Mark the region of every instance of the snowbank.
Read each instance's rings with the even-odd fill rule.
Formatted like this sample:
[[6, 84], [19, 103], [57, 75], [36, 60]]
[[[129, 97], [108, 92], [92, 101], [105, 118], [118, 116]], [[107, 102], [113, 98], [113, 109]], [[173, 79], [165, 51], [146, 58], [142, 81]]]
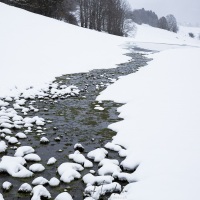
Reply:
[[187, 48], [183, 49], [168, 50], [152, 55], [153, 59], [146, 68], [141, 68], [139, 72], [123, 77], [101, 93], [97, 100], [107, 100], [109, 99], [126, 104], [118, 109], [121, 117], [126, 120], [110, 125], [110, 128], [118, 132], [114, 138], [113, 143], [121, 145], [127, 148], [127, 158], [120, 164], [131, 171], [139, 164], [134, 176], [131, 177], [139, 182], [129, 184], [124, 190], [127, 199], [139, 199], [143, 200], [150, 199], [159, 200], [178, 199], [185, 200], [192, 199], [196, 200], [200, 198], [199, 188], [200, 182], [200, 174], [199, 170], [200, 166], [199, 154], [200, 150], [200, 125], [199, 121], [200, 117], [200, 85], [199, 81], [200, 71], [199, 65], [200, 61], [200, 48]]

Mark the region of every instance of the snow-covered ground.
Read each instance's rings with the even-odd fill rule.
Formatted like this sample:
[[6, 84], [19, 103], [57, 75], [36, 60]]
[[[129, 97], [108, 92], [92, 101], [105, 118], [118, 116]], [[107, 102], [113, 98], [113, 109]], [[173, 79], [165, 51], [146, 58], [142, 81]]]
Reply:
[[193, 33], [195, 39], [196, 39], [200, 40], [200, 27], [193, 27], [179, 26], [179, 34], [181, 34], [181, 35], [189, 37], [189, 33]]
[[[1, 64], [0, 96], [15, 95], [26, 88], [33, 86], [37, 90], [44, 87], [57, 76], [68, 73], [81, 72], [96, 68], [114, 67], [118, 63], [126, 62], [130, 58], [122, 54], [128, 52], [127, 47], [134, 44], [140, 47], [163, 51], [154, 54], [146, 55], [154, 59], [144, 68], [140, 69], [137, 73], [122, 77], [112, 85], [107, 88], [98, 98], [98, 100], [112, 100], [126, 104], [119, 109], [120, 115], [124, 120], [109, 126], [118, 133], [113, 139], [113, 143], [121, 145], [127, 149], [126, 151], [117, 146], [108, 145], [126, 156], [121, 165], [126, 169], [133, 169], [139, 165], [135, 173], [130, 175], [122, 174], [129, 180], [137, 180], [137, 182], [131, 183], [126, 186], [121, 195], [113, 195], [112, 199], [169, 200], [177, 200], [200, 199], [199, 187], [200, 183], [200, 162], [199, 158], [200, 146], [200, 127], [199, 123], [200, 115], [200, 90], [199, 86], [200, 40], [192, 39], [186, 35], [172, 33], [145, 25], [138, 26], [133, 38], [122, 38], [81, 28], [14, 8], [0, 3], [0, 46]], [[51, 195], [42, 186], [34, 186], [33, 191], [33, 197], [38, 196], [38, 191], [42, 191], [47, 197]], [[26, 170], [23, 162], [16, 159], [15, 166], [21, 169]], [[115, 166], [117, 173], [120, 173], [120, 168], [112, 163], [105, 163], [100, 172], [107, 166]], [[71, 180], [80, 174], [69, 165], [68, 167], [74, 174]], [[63, 171], [61, 164], [59, 173], [61, 177], [68, 172]], [[1, 152], [7, 148], [6, 144], [1, 143]], [[5, 163], [7, 162], [5, 158], [3, 163], [1, 163], [1, 167], [6, 170]], [[117, 188], [115, 184], [109, 186], [113, 192]], [[26, 150], [20, 151], [19, 148], [16, 152], [24, 154]], [[16, 102], [19, 107], [24, 102]], [[5, 131], [9, 134], [9, 126]], [[6, 106], [2, 100], [1, 106]], [[31, 176], [33, 172], [26, 171]], [[100, 174], [106, 175], [107, 167], [105, 172]], [[27, 123], [27, 126], [36, 121]], [[81, 159], [87, 160], [82, 155]]]

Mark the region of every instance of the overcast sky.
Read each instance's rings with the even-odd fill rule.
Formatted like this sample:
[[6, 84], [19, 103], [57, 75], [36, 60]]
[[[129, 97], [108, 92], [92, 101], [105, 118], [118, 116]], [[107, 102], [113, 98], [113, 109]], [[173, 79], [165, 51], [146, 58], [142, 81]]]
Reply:
[[189, 22], [195, 24], [197, 23], [200, 24], [200, 0], [128, 0], [133, 9], [143, 8], [154, 11], [159, 17], [164, 16], [166, 16], [168, 14], [173, 14], [176, 18], [178, 22]]

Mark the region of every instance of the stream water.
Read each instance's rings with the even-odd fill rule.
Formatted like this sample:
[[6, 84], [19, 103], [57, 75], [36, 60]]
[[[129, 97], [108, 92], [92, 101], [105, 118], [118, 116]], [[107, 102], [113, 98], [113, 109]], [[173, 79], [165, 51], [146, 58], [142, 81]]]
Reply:
[[[38, 176], [42, 176], [49, 179], [56, 176], [59, 180], [59, 176], [56, 172], [57, 167], [64, 162], [73, 162], [67, 158], [69, 154], [74, 152], [74, 144], [81, 143], [85, 148], [84, 155], [86, 156], [88, 152], [99, 147], [103, 147], [108, 142], [112, 140], [112, 138], [116, 133], [106, 127], [110, 124], [119, 121], [117, 110], [117, 108], [122, 105], [109, 101], [97, 102], [95, 100], [99, 93], [103, 90], [116, 79], [120, 76], [124, 76], [137, 71], [139, 67], [145, 66], [148, 59], [144, 57], [141, 53], [132, 53], [128, 55], [133, 59], [127, 63], [118, 65], [118, 68], [109, 69], [93, 70], [87, 73], [80, 73], [64, 75], [60, 77], [57, 77], [55, 82], [61, 85], [76, 85], [80, 90], [80, 94], [73, 97], [62, 97], [55, 99], [46, 98], [42, 99], [36, 98], [33, 103], [34, 107], [38, 108], [40, 112], [29, 112], [27, 116], [34, 116], [36, 115], [43, 118], [47, 121], [53, 121], [50, 123], [46, 123], [43, 130], [50, 142], [47, 144], [40, 144], [40, 136], [34, 133], [37, 131], [37, 126], [33, 127], [33, 133], [30, 134], [27, 140], [20, 140], [22, 145], [29, 145], [33, 147], [38, 155], [42, 158], [41, 164], [45, 165], [45, 171], [39, 173], [35, 173], [35, 177], [23, 179], [14, 178], [6, 174], [0, 174], [0, 180], [1, 186], [4, 181], [10, 181], [13, 185], [12, 189], [8, 192], [4, 191], [0, 187], [0, 193], [2, 193], [5, 200], [11, 200], [21, 199], [23, 200], [30, 199], [30, 194], [26, 194], [18, 193], [19, 186], [24, 182], [31, 184], [32, 180]], [[61, 192], [67, 190], [72, 196], [74, 200], [84, 200], [83, 193], [85, 185], [81, 179], [70, 182], [70, 184], [62, 183], [57, 187], [45, 186], [51, 194], [53, 199]], [[108, 157], [117, 159], [120, 161], [122, 160], [115, 151], [109, 151]], [[57, 159], [57, 163], [50, 166], [46, 164], [49, 157], [54, 157]], [[105, 109], [103, 111], [95, 110], [94, 108], [96, 103]], [[13, 155], [15, 150], [9, 148], [6, 155]], [[85, 168], [81, 173], [82, 176], [88, 173], [90, 169]], [[98, 167], [95, 163], [93, 169], [97, 172]], [[28, 100], [25, 104], [29, 105], [32, 100]], [[60, 141], [55, 140], [56, 137], [61, 137]], [[101, 198], [104, 199], [108, 199], [108, 195]], [[28, 162], [28, 166], [34, 163]], [[17, 130], [13, 130], [14, 133], [18, 131]], [[127, 183], [119, 183], [124, 185]], [[5, 154], [0, 154], [1, 157]]]

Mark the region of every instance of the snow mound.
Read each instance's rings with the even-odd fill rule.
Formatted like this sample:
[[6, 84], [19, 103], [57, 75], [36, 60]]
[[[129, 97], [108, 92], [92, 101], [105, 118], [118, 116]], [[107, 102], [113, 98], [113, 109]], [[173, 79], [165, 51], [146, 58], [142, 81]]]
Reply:
[[34, 187], [32, 191], [32, 195], [33, 195], [31, 199], [32, 200], [41, 200], [41, 197], [45, 197], [45, 198], [49, 199], [51, 198], [51, 194], [49, 192], [45, 187], [41, 185], [38, 185]]
[[43, 177], [41, 177], [41, 176], [36, 178], [32, 181], [32, 185], [44, 185], [48, 183], [48, 180]]
[[31, 184], [30, 186], [28, 183], [23, 183], [18, 190], [18, 192], [26, 193], [30, 193], [32, 190]]
[[66, 192], [62, 192], [64, 193], [60, 193], [55, 199], [56, 200], [73, 200], [70, 194]]
[[94, 160], [94, 162], [99, 162], [105, 158], [108, 153], [108, 151], [107, 151], [103, 148], [97, 148], [97, 149], [90, 151], [87, 155], [87, 157]]
[[81, 164], [85, 167], [88, 168], [89, 167], [93, 167], [93, 163], [87, 159], [86, 159], [84, 155], [82, 154], [78, 151], [78, 150], [73, 153], [75, 154], [70, 154], [69, 157], [69, 159], [71, 159], [75, 162]]
[[18, 157], [22, 157], [27, 154], [34, 153], [35, 150], [30, 146], [23, 146], [19, 147], [16, 151], [14, 156]]
[[80, 178], [81, 176], [81, 174], [77, 171], [82, 171], [84, 169], [80, 164], [72, 163], [62, 163], [58, 168], [58, 172], [61, 177], [60, 176], [60, 180], [66, 183], [70, 183], [72, 181], [76, 178]]
[[86, 174], [83, 178], [84, 183], [88, 185], [99, 185], [113, 183], [111, 182], [115, 179], [111, 176], [95, 176], [89, 173], [90, 174]]

